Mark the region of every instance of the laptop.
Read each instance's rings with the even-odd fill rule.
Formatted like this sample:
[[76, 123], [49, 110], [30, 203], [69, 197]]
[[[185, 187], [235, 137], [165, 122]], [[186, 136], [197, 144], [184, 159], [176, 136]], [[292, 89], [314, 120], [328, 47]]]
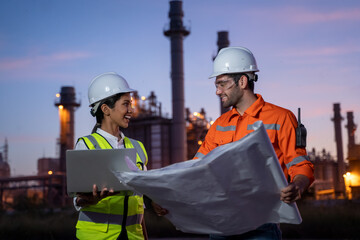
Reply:
[[[115, 191], [127, 190], [114, 175], [112, 171], [120, 172], [123, 171], [130, 171], [136, 163], [136, 149], [102, 149], [100, 150], [66, 150], [66, 168], [67, 192], [69, 196], [73, 196], [78, 192], [84, 193], [93, 191], [93, 184], [97, 185], [99, 192], [104, 186]], [[132, 166], [129, 166], [129, 161], [133, 162]]]

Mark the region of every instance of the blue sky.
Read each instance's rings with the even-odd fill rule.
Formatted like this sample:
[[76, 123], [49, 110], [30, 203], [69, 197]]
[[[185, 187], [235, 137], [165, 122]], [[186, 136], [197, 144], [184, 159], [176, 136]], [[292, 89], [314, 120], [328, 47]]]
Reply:
[[[163, 34], [163, 29], [168, 22], [169, 0], [130, 0], [84, 1], [13, 0], [0, 2], [0, 147], [8, 138], [9, 146], [9, 159], [13, 175], [37, 174], [37, 159], [41, 157], [56, 157], [56, 139], [59, 135], [59, 119], [57, 110], [54, 105], [55, 96], [63, 85], [74, 86], [82, 105], [75, 113], [75, 138], [90, 133], [94, 120], [89, 114], [87, 88], [92, 78], [104, 72], [114, 71], [124, 76], [133, 88], [137, 89], [140, 95], [148, 96], [153, 90], [163, 106], [163, 112], [171, 113], [170, 56], [170, 42]], [[333, 103], [339, 102], [344, 120], [342, 126], [346, 126], [346, 111], [353, 111], [356, 125], [360, 122], [360, 25], [360, 1], [314, 0], [293, 1], [183, 0], [184, 23], [191, 28], [191, 33], [184, 42], [185, 104], [192, 111], [199, 111], [203, 106], [209, 118], [216, 119], [219, 115], [219, 101], [215, 94], [213, 79], [208, 79], [212, 69], [212, 58], [217, 52], [217, 31], [229, 31], [230, 46], [245, 46], [254, 53], [260, 70], [259, 79], [255, 86], [255, 92], [262, 94], [265, 100], [289, 109], [296, 113], [298, 107], [302, 107], [302, 120], [308, 131], [308, 150], [314, 147], [319, 151], [324, 148], [336, 157], [333, 124]], [[343, 127], [344, 152], [346, 157], [347, 133]]]

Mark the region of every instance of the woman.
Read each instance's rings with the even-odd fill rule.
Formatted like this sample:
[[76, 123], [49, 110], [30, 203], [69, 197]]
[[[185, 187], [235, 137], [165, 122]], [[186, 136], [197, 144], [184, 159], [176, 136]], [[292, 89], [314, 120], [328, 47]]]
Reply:
[[[127, 128], [133, 112], [130, 93], [136, 91], [130, 88], [126, 80], [122, 77], [115, 73], [105, 73], [95, 78], [91, 83], [88, 90], [88, 94], [92, 116], [96, 117], [96, 124], [91, 135], [85, 136], [78, 139], [75, 149], [83, 150], [86, 149], [107, 149], [136, 148], [137, 154], [136, 164], [140, 170], [146, 170], [147, 158], [147, 154], [142, 143], [133, 139], [128, 138], [121, 132], [121, 128]], [[128, 191], [123, 191], [115, 193], [111, 190], [104, 188], [98, 193], [97, 185], [93, 185], [93, 194], [78, 194], [74, 199], [74, 205], [79, 211], [79, 218], [76, 227], [77, 231], [76, 234], [77, 238], [82, 239], [147, 239], [147, 237], [143, 215], [144, 213], [144, 205], [142, 196], [136, 195]]]

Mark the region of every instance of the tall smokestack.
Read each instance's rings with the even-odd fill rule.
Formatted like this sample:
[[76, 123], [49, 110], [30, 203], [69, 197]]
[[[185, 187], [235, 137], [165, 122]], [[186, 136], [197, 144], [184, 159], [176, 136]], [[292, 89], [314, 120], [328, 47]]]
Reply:
[[343, 119], [340, 112], [340, 104], [338, 103], [333, 104], [334, 116], [332, 119], [333, 123], [334, 121], [335, 134], [335, 138], [337, 149], [338, 170], [338, 174], [336, 183], [335, 184], [335, 192], [339, 195], [345, 196], [345, 188], [343, 174], [345, 174], [345, 169], [343, 153], [342, 133], [341, 132], [341, 122]]
[[[224, 48], [228, 47], [230, 43], [228, 37], [228, 31], [219, 31], [218, 33], [217, 31], [218, 37], [217, 43], [218, 47], [218, 52], [223, 48]], [[222, 114], [230, 110], [230, 108], [224, 108], [222, 103], [221, 100], [222, 99], [218, 99], [220, 100], [220, 113]], [[214, 60], [216, 56], [212, 59]]]
[[60, 126], [60, 152], [59, 162], [60, 164], [59, 169], [62, 173], [66, 171], [66, 150], [73, 149], [74, 145], [74, 112], [76, 108], [80, 106], [80, 102], [76, 102], [75, 95], [75, 91], [74, 87], [63, 86], [57, 100], [55, 102], [55, 106], [57, 106], [59, 110]]
[[4, 151], [4, 161], [7, 162], [8, 162], [8, 142], [7, 138], [5, 138]]
[[164, 30], [164, 35], [170, 38], [171, 44], [171, 69], [172, 91], [172, 111], [173, 117], [172, 117], [171, 140], [171, 150], [172, 154], [171, 159], [171, 163], [180, 162], [186, 160], [187, 147], [186, 140], [186, 125], [185, 118], [184, 95], [184, 77], [183, 54], [183, 40], [190, 32], [183, 24], [182, 18], [184, 14], [182, 10], [182, 1], [170, 1], [170, 12], [169, 10], [170, 26], [168, 30]]
[[346, 127], [348, 132], [348, 147], [349, 149], [355, 145], [355, 135], [356, 125], [354, 123], [353, 118], [354, 120], [353, 113], [354, 112], [347, 112], [347, 123]]

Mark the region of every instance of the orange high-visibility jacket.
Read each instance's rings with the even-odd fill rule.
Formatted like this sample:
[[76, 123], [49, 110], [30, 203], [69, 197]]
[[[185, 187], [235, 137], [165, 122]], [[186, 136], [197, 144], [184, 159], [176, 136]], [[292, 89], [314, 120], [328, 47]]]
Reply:
[[296, 175], [301, 174], [307, 176], [311, 184], [314, 180], [313, 171], [313, 165], [309, 160], [305, 148], [296, 148], [296, 132], [297, 122], [296, 118], [292, 112], [288, 110], [269, 103], [265, 102], [260, 94], [257, 94], [257, 100], [246, 110], [242, 116], [238, 112], [235, 108], [225, 113], [218, 118], [210, 128], [202, 144], [194, 158], [202, 157], [218, 146], [239, 140], [253, 131], [253, 124], [260, 120], [263, 122], [286, 178], [290, 175], [291, 181]]

